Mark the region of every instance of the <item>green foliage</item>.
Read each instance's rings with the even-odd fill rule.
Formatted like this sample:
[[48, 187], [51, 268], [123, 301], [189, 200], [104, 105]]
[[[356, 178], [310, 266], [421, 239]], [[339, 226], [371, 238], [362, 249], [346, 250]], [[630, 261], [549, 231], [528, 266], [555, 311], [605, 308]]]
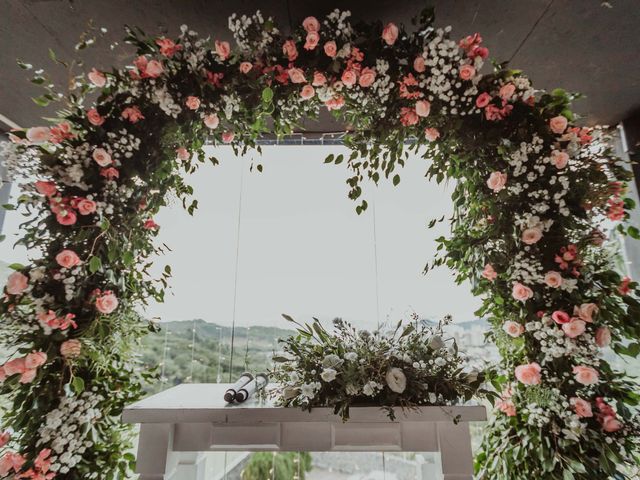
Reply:
[[306, 472], [311, 471], [311, 455], [307, 452], [286, 452], [282, 453], [276, 452], [258, 452], [252, 454], [248, 463], [241, 473], [241, 480], [263, 480], [267, 479], [276, 480], [304, 480], [306, 477]]

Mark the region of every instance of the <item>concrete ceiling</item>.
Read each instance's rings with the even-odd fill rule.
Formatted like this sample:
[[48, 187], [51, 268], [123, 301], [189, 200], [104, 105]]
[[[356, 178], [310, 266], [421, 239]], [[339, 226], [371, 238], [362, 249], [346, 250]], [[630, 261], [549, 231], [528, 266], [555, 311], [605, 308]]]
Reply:
[[[640, 23], [640, 0], [519, 0], [433, 0], [427, 3], [435, 6], [437, 26], [452, 25], [455, 39], [477, 31], [482, 34], [493, 58], [500, 61], [511, 60], [511, 67], [524, 69], [539, 88], [550, 89], [560, 87], [584, 93], [586, 98], [577, 102], [576, 110], [584, 114], [587, 123], [614, 124], [628, 117], [640, 107], [640, 36], [636, 33]], [[273, 15], [284, 29], [311, 14], [319, 16], [337, 7], [351, 10], [355, 18], [410, 23], [410, 18], [422, 8], [424, 2], [397, 0], [368, 1], [350, 0], [319, 2], [276, 0], [208, 0], [0, 0], [0, 114], [21, 126], [37, 124], [39, 118], [52, 113], [37, 106], [29, 98], [42, 92], [28, 82], [28, 74], [16, 65], [17, 58], [46, 70], [58, 84], [64, 85], [68, 73], [49, 59], [48, 48], [54, 49], [59, 58], [69, 60], [77, 56], [74, 46], [91, 21], [98, 27], [107, 27], [108, 33], [95, 46], [83, 52], [86, 70], [93, 66], [104, 68], [122, 64], [131, 58], [131, 49], [122, 43], [112, 51], [108, 45], [123, 38], [123, 24], [140, 26], [147, 33], [176, 35], [182, 23], [204, 35], [228, 38], [227, 19], [231, 13], [251, 13], [259, 9], [266, 15]]]

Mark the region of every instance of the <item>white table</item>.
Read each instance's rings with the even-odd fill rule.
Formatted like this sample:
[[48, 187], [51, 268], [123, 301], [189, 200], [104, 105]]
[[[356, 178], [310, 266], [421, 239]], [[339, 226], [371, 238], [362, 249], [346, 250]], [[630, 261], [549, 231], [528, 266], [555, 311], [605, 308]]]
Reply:
[[[390, 421], [385, 411], [377, 407], [355, 407], [350, 409], [350, 420], [345, 423], [328, 408], [315, 408], [310, 413], [294, 408], [275, 407], [270, 401], [249, 400], [242, 404], [225, 404], [222, 394], [231, 384], [182, 384], [132, 404], [125, 409], [122, 416], [124, 422], [141, 424], [136, 471], [142, 480], [205, 480], [198, 452], [223, 451], [373, 451], [440, 452], [444, 480], [471, 480], [473, 471], [471, 446], [468, 422], [486, 420], [486, 409], [481, 406], [427, 407], [406, 411], [396, 408], [396, 421]], [[452, 421], [455, 416], [459, 419], [457, 425]]]

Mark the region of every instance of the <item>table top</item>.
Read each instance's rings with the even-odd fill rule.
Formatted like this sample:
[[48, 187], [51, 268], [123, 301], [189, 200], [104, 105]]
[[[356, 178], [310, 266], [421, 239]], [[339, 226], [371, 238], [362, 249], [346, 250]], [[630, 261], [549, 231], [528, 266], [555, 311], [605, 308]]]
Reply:
[[[224, 392], [233, 384], [184, 383], [141, 400], [125, 408], [121, 419], [127, 423], [197, 423], [201, 422], [220, 423], [236, 423], [241, 424], [254, 423], [291, 422], [327, 422], [342, 423], [340, 417], [334, 414], [332, 408], [315, 408], [308, 412], [299, 408], [275, 406], [272, 400], [252, 398], [241, 404], [227, 404], [223, 398]], [[435, 422], [442, 421], [449, 421], [458, 416], [461, 422], [480, 421], [486, 420], [486, 411], [485, 406], [428, 406], [404, 411], [399, 407], [394, 408], [398, 422], [411, 421]], [[376, 406], [350, 407], [350, 422], [390, 422], [387, 416], [387, 412]], [[278, 388], [275, 384], [268, 388]]]

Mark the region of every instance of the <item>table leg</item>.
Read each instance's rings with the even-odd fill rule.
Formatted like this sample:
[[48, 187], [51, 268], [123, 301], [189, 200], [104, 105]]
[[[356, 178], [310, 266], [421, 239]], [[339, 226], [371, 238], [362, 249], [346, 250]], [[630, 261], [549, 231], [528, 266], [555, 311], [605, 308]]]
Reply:
[[473, 461], [469, 428], [468, 422], [461, 422], [456, 425], [452, 422], [438, 422], [437, 427], [438, 446], [441, 454], [442, 468], [443, 476], [444, 480], [473, 480]]
[[142, 424], [139, 437], [136, 467], [136, 473], [140, 473], [139, 480], [170, 480], [174, 473], [177, 465], [178, 455], [172, 451], [174, 424]]

